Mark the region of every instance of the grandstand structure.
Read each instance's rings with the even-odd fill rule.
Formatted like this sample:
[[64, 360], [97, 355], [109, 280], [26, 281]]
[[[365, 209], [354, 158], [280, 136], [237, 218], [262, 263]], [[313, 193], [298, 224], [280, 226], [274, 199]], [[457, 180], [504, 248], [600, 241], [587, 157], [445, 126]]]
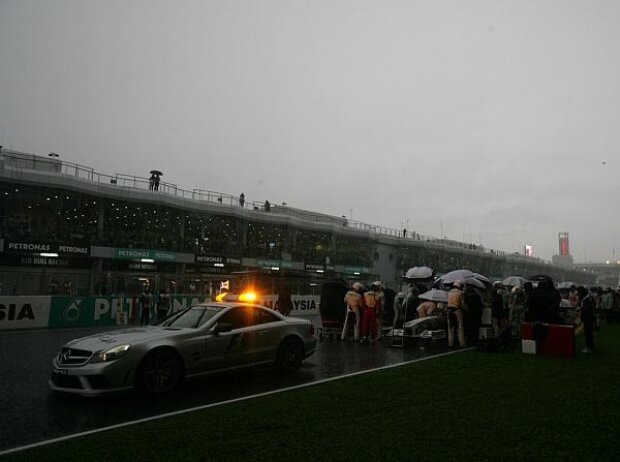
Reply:
[[263, 203], [239, 200], [238, 196], [199, 189], [188, 190], [167, 182], [161, 182], [157, 191], [151, 190], [148, 179], [126, 174], [102, 174], [89, 167], [61, 160], [56, 156], [44, 156], [3, 149], [0, 153], [0, 281], [3, 295], [47, 294], [67, 285], [78, 294], [106, 294], [136, 292], [147, 279], [154, 288], [171, 285], [181, 292], [212, 293], [221, 283], [244, 271], [302, 275], [293, 291], [310, 294], [325, 279], [338, 278], [366, 281], [380, 279], [389, 287], [396, 288], [404, 271], [411, 266], [428, 265], [440, 273], [464, 267], [495, 278], [511, 275], [549, 274], [556, 279], [592, 283], [597, 277], [591, 272], [558, 266], [538, 259], [419, 234], [405, 236], [398, 230], [282, 205], [273, 205], [266, 209]]

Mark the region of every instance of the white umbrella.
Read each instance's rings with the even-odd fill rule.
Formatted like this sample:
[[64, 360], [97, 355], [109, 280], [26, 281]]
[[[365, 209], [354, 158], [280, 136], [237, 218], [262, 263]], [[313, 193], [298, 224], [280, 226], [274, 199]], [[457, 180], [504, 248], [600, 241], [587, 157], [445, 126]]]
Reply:
[[577, 287], [578, 285], [578, 284], [574, 282], [566, 281], [567, 282], [562, 282], [558, 284], [558, 288], [561, 289], [568, 289], [573, 286]]
[[524, 283], [527, 282], [527, 279], [523, 277], [519, 276], [511, 276], [507, 277], [501, 281], [502, 285], [506, 286], [515, 287], [523, 287]]
[[423, 279], [432, 278], [434, 271], [430, 267], [424, 266], [419, 267], [413, 267], [408, 270], [405, 275], [405, 278], [412, 279]]
[[440, 302], [446, 302], [447, 304], [448, 298], [448, 291], [436, 289], [432, 289], [418, 296], [421, 299], [433, 301]]

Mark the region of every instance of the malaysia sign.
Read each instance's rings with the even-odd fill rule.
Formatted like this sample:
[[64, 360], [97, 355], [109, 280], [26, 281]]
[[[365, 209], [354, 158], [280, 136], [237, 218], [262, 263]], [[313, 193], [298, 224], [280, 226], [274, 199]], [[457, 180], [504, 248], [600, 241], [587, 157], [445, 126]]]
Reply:
[[7, 329], [44, 328], [48, 326], [50, 309], [51, 296], [2, 296], [0, 299], [0, 330]]
[[[290, 316], [319, 315], [319, 308], [320, 296], [316, 295], [291, 295], [292, 309], [290, 313]], [[256, 303], [273, 309], [277, 311], [279, 310], [279, 296], [276, 294], [271, 294], [269, 295], [264, 295], [260, 296]]]

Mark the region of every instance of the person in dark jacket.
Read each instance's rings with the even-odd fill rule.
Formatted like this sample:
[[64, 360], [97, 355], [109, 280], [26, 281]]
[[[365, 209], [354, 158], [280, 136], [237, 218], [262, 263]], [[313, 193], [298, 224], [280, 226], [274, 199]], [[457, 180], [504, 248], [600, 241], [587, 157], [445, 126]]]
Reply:
[[498, 336], [501, 334], [506, 325], [507, 317], [505, 307], [505, 303], [501, 287], [496, 287], [492, 288], [491, 295], [491, 307], [493, 323], [493, 327], [495, 335]]
[[560, 322], [559, 307], [561, 301], [561, 297], [559, 293], [554, 287], [552, 281], [548, 280], [542, 280], [538, 282], [537, 287], [532, 290], [529, 296], [529, 303], [527, 307], [529, 320], [527, 321], [549, 323], [556, 323]]
[[278, 310], [282, 315], [288, 316], [293, 309], [293, 305], [291, 297], [291, 291], [287, 285], [283, 284], [279, 289], [278, 298]]
[[157, 321], [164, 319], [168, 314], [170, 307], [170, 297], [168, 293], [168, 289], [164, 287], [160, 289], [157, 298], [156, 303], [157, 301], [157, 307], [156, 311]]
[[580, 315], [583, 326], [585, 341], [585, 348], [581, 351], [584, 353], [589, 353], [594, 351], [594, 339], [593, 335], [595, 323], [595, 305], [594, 298], [590, 295], [585, 287], [581, 286], [577, 289], [579, 295], [580, 303]]
[[148, 285], [145, 285], [142, 295], [140, 297], [141, 310], [141, 314], [140, 319], [141, 325], [149, 325], [150, 321], [151, 310], [153, 303], [153, 296]]
[[481, 324], [482, 311], [484, 307], [482, 297], [478, 291], [473, 286], [466, 285], [464, 291], [464, 302], [467, 309], [464, 318], [465, 336], [467, 344], [472, 344], [477, 341], [479, 328]]

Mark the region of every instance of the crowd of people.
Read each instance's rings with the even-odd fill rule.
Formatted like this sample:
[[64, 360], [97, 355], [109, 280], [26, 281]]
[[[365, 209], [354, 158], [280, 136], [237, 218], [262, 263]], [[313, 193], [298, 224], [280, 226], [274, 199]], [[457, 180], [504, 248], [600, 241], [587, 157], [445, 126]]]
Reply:
[[480, 321], [485, 303], [482, 293], [477, 289], [461, 280], [455, 280], [451, 285], [445, 301], [421, 299], [420, 294], [431, 288], [431, 282], [409, 282], [404, 292], [398, 292], [394, 302], [394, 310], [393, 327], [403, 326], [407, 321], [418, 318], [423, 318], [431, 316], [446, 316], [447, 322], [448, 346], [453, 347], [463, 347], [477, 339]]
[[374, 281], [366, 291], [362, 283], [358, 282], [354, 283], [345, 295], [344, 300], [347, 306], [345, 319], [341, 335], [342, 340], [346, 339], [348, 333], [351, 329], [353, 333], [353, 339], [362, 343], [372, 343], [380, 339], [382, 328], [382, 321], [385, 303], [385, 294], [383, 290], [383, 284], [379, 281]]
[[61, 284], [57, 279], [52, 279], [49, 284], [48, 293], [51, 295], [73, 295], [75, 292], [72, 283], [69, 279], [65, 279]]
[[[494, 336], [515, 339], [520, 338], [520, 327], [522, 322], [557, 324], [572, 324], [583, 330], [585, 339], [584, 353], [594, 351], [594, 332], [603, 323], [620, 323], [620, 291], [609, 288], [574, 286], [567, 289], [557, 289], [551, 279], [543, 277], [536, 281], [527, 281], [521, 286], [505, 286], [500, 281], [487, 288], [481, 289], [459, 280], [451, 282], [445, 302], [418, 298], [421, 293], [431, 288], [433, 282], [411, 283], [394, 297], [392, 328], [404, 326], [407, 321], [432, 316], [446, 316], [448, 345], [455, 348], [474, 344], [478, 341], [479, 329], [483, 323], [483, 313], [486, 308], [490, 313], [490, 323]], [[347, 308], [341, 339], [352, 333], [354, 340], [364, 343], [376, 341], [381, 335], [381, 323], [386, 312], [385, 297], [382, 284], [377, 280], [367, 289], [359, 282], [353, 283], [344, 298]]]
[[165, 318], [170, 314], [171, 305], [171, 300], [168, 288], [164, 287], [158, 290], [156, 294], [152, 292], [149, 284], [144, 284], [144, 288], [142, 293], [139, 298], [140, 314], [140, 325], [149, 325], [151, 322], [151, 317], [155, 316], [155, 322]]
[[[522, 321], [536, 323], [563, 324], [573, 324], [583, 328], [586, 346], [583, 352], [594, 352], [594, 332], [604, 323], [620, 323], [620, 291], [609, 288], [573, 286], [566, 289], [557, 289], [550, 278], [543, 278], [533, 283], [529, 281], [520, 286], [505, 286], [498, 282], [482, 290], [461, 280], [456, 280], [449, 285], [445, 301], [420, 299], [421, 292], [430, 289], [432, 282], [410, 283], [394, 297], [393, 306], [387, 308], [386, 295], [381, 281], [376, 281], [366, 287], [360, 282], [353, 283], [344, 296], [346, 312], [340, 337], [343, 341], [349, 337], [361, 343], [373, 343], [381, 338], [384, 319], [392, 318], [392, 329], [397, 328], [414, 319], [432, 316], [446, 316], [448, 344], [452, 348], [464, 347], [478, 342], [479, 330], [483, 322], [485, 308], [490, 314], [491, 325], [495, 337], [519, 338]], [[164, 287], [154, 294], [147, 283], [139, 299], [140, 324], [148, 325], [152, 316], [159, 320], [168, 315], [171, 307], [169, 291]], [[393, 317], [386, 315], [389, 309], [393, 310]]]

